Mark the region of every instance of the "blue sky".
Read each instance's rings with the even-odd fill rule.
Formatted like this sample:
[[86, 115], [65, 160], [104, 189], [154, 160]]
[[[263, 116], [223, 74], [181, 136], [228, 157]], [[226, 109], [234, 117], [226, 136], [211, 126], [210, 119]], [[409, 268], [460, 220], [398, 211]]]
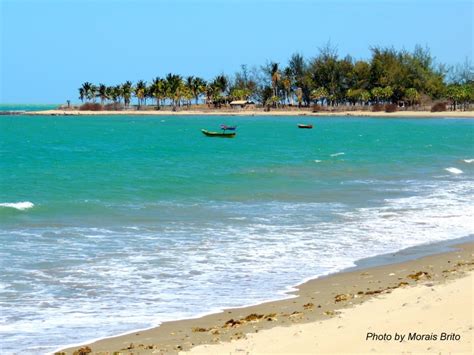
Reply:
[[473, 57], [473, 2], [462, 0], [265, 0], [162, 0], [95, 0], [1, 0], [0, 32], [1, 36], [0, 61], [0, 103], [62, 103], [69, 99], [77, 103], [77, 88], [85, 81], [110, 85], [126, 81], [147, 80], [172, 72], [184, 75], [198, 75], [208, 79], [222, 72], [230, 74], [238, 70], [241, 64], [260, 65], [271, 59], [285, 65], [290, 55], [296, 51], [309, 58], [317, 54], [317, 50], [329, 40], [336, 45], [341, 56], [349, 54], [360, 60], [370, 57], [369, 46], [390, 46], [412, 50], [416, 44], [429, 47], [439, 63], [456, 64]]

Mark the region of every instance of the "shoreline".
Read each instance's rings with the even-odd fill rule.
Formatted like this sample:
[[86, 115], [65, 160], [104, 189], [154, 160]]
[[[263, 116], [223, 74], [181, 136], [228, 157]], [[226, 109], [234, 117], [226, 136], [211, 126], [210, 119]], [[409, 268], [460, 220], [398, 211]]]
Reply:
[[[382, 353], [387, 354], [410, 353], [443, 353], [472, 354], [472, 307], [474, 276], [474, 271], [470, 270], [457, 278], [441, 284], [427, 282], [413, 287], [394, 290], [392, 295], [376, 297], [352, 308], [342, 309], [338, 315], [330, 320], [292, 325], [290, 328], [277, 327], [246, 335], [246, 337], [232, 342], [197, 346], [186, 352], [180, 352], [181, 355], [204, 354], [235, 354], [239, 353], [252, 354], [272, 353], [305, 354], [310, 350], [313, 354], [328, 353], [346, 354], [351, 353]], [[451, 302], [455, 297], [456, 303]]]
[[131, 115], [136, 116], [250, 116], [268, 116], [323, 117], [372, 117], [395, 118], [474, 118], [474, 111], [446, 111], [440, 112], [418, 111], [399, 111], [391, 113], [383, 112], [359, 111], [338, 111], [330, 112], [324, 111], [320, 112], [289, 110], [274, 110], [267, 112], [260, 110], [185, 110], [177, 111], [155, 110], [133, 111], [95, 111], [61, 110], [27, 111], [16, 114], [23, 116], [106, 116], [110, 115], [117, 116]]
[[[336, 318], [340, 312], [379, 297], [373, 297], [390, 293], [396, 289], [410, 289], [419, 284], [427, 281], [434, 286], [444, 284], [446, 280], [457, 279], [467, 271], [474, 271], [474, 242], [471, 236], [463, 238], [428, 245], [432, 250], [423, 252], [423, 246], [412, 247], [392, 254], [386, 254], [359, 260], [355, 266], [337, 273], [309, 280], [291, 288], [292, 290], [285, 293], [287, 297], [279, 300], [260, 303], [256, 305], [226, 309], [194, 318], [165, 322], [159, 326], [100, 339], [79, 345], [70, 345], [54, 354], [71, 354], [78, 349], [89, 346], [94, 354], [111, 354], [116, 351], [123, 353], [132, 353], [138, 351], [142, 354], [160, 353], [173, 354], [200, 346], [243, 339], [249, 334], [278, 327], [290, 327], [301, 324], [319, 322]], [[406, 254], [400, 262], [400, 253]], [[377, 259], [381, 264], [371, 265]]]

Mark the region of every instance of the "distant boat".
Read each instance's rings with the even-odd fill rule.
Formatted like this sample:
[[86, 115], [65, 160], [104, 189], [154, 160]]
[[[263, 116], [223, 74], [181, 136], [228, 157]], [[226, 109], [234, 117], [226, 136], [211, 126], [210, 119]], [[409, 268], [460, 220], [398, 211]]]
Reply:
[[298, 124], [298, 128], [308, 129], [312, 129], [313, 127], [313, 125], [307, 124]]
[[201, 130], [203, 134], [209, 137], [215, 137], [230, 138], [234, 138], [236, 134], [235, 132], [230, 132], [228, 133], [224, 131], [222, 132], [218, 132], [208, 131], [204, 129]]
[[229, 126], [222, 124], [220, 126], [221, 129], [225, 131], [225, 130], [229, 130], [234, 131], [236, 130], [237, 126]]

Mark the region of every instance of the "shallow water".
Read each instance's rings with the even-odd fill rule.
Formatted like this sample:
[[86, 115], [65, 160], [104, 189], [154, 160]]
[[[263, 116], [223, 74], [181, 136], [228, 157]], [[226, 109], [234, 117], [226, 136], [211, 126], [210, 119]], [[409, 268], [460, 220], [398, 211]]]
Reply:
[[[281, 297], [285, 290], [307, 278], [334, 272], [353, 265], [355, 260], [416, 245], [462, 237], [473, 233], [474, 124], [470, 120], [406, 119], [243, 117], [49, 117], [3, 116], [0, 120], [0, 333], [3, 352], [49, 352], [60, 346], [155, 325], [167, 320], [195, 316], [225, 307], [246, 305]], [[217, 129], [220, 123], [238, 126], [236, 139], [209, 138], [202, 135], [200, 128]], [[315, 125], [313, 130], [298, 130], [296, 124], [303, 121]]]

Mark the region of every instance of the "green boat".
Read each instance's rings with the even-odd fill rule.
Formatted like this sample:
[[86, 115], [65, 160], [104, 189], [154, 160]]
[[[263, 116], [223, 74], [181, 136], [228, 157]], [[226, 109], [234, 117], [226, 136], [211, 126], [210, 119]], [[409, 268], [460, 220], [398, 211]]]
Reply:
[[215, 137], [230, 138], [234, 138], [236, 134], [235, 132], [228, 132], [222, 131], [224, 132], [218, 132], [208, 131], [204, 129], [201, 130], [203, 134], [209, 137]]

